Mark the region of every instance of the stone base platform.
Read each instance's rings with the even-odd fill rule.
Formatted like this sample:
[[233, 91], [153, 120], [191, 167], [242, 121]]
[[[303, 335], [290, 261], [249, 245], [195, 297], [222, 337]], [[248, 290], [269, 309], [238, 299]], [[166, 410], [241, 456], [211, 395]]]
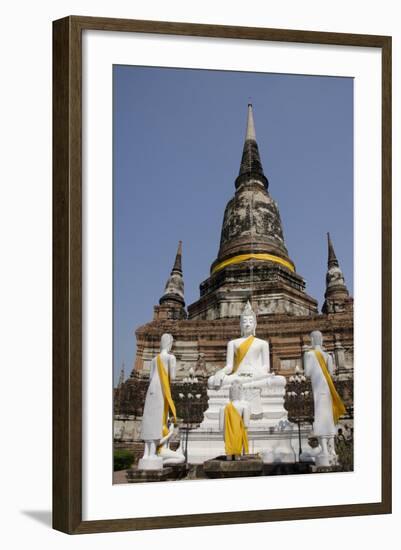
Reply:
[[227, 456], [220, 456], [214, 459], [206, 461], [203, 466], [203, 469], [206, 476], [212, 478], [220, 478], [243, 477], [260, 476], [263, 472], [263, 461], [258, 455], [244, 455], [235, 460], [227, 460]]
[[136, 467], [127, 470], [126, 477], [128, 483], [157, 482], [162, 481], [169, 481], [182, 479], [186, 477], [188, 472], [188, 465], [184, 464], [179, 464], [175, 465], [167, 466], [160, 470], [143, 470]]
[[227, 461], [226, 456], [219, 456], [214, 459], [206, 461], [203, 466], [203, 471], [207, 478], [225, 478], [244, 477], [265, 476], [286, 475], [309, 474], [314, 473], [316, 470], [312, 462], [276, 463], [278, 464], [264, 464], [260, 456], [256, 455], [245, 455], [236, 460]]
[[313, 473], [326, 473], [339, 472], [343, 472], [344, 470], [342, 466], [341, 465], [331, 466], [317, 466], [313, 465], [312, 470]]

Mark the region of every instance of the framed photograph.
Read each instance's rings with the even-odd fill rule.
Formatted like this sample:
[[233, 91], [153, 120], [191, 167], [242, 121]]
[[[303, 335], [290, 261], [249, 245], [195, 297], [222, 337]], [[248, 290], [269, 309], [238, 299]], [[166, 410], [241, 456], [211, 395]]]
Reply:
[[53, 23], [53, 528], [71, 534], [391, 513], [391, 37], [71, 16]]

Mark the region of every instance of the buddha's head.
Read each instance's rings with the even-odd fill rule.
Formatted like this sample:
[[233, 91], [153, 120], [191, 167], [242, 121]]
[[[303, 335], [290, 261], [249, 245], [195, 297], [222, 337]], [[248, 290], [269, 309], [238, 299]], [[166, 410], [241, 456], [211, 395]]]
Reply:
[[229, 397], [230, 401], [240, 401], [242, 398], [243, 392], [243, 388], [241, 382], [238, 380], [234, 380], [230, 387], [229, 392]]
[[323, 343], [323, 337], [321, 332], [319, 331], [313, 331], [310, 333], [311, 343], [312, 347], [320, 346], [321, 347]]
[[167, 333], [166, 333], [162, 335], [161, 339], [161, 343], [160, 345], [161, 351], [165, 350], [168, 352], [171, 350], [173, 342], [173, 337], [171, 334]]
[[251, 335], [255, 335], [257, 323], [256, 320], [256, 315], [252, 309], [250, 302], [248, 301], [240, 317], [241, 336], [245, 336], [246, 337]]

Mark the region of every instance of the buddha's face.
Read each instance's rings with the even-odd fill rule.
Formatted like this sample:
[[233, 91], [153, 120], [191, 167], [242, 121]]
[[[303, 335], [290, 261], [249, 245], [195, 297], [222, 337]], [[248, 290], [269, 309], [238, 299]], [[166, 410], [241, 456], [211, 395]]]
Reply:
[[247, 336], [251, 334], [254, 334], [256, 326], [256, 324], [255, 319], [253, 315], [245, 315], [241, 317], [241, 333], [245, 336]]

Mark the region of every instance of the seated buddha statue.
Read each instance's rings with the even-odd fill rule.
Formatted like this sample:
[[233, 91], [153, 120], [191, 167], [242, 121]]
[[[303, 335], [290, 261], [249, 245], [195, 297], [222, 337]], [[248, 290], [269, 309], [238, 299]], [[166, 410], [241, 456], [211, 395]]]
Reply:
[[255, 337], [256, 325], [256, 315], [252, 309], [251, 305], [248, 301], [240, 317], [241, 337], [230, 341], [227, 347], [227, 353], [226, 366], [218, 371], [208, 379], [208, 385], [209, 389], [217, 389], [230, 387], [233, 382], [237, 380], [241, 383], [243, 388], [255, 388], [271, 385], [274, 375], [270, 371], [269, 348], [268, 342]]

